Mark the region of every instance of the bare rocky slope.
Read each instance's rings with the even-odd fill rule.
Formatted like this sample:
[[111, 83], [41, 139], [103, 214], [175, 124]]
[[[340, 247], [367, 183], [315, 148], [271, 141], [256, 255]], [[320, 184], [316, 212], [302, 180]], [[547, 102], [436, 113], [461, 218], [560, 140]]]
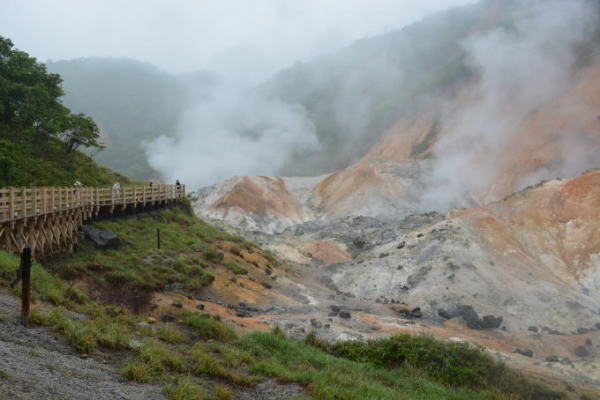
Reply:
[[[429, 110], [406, 114], [381, 135], [377, 143], [357, 162], [326, 176], [303, 178], [267, 177], [238, 177], [198, 191], [197, 214], [262, 243], [297, 265], [304, 265], [295, 280], [322, 284], [334, 294], [324, 296], [328, 291], [299, 290], [307, 295], [307, 306], [264, 318], [292, 330], [317, 328], [326, 338], [369, 337], [406, 330], [422, 331], [453, 340], [466, 340], [483, 345], [514, 365], [600, 388], [598, 345], [600, 338], [600, 179], [598, 151], [600, 147], [600, 59], [592, 58], [574, 67], [567, 82], [534, 107], [524, 107], [516, 87], [491, 99], [484, 92], [485, 77], [474, 78], [457, 89], [440, 95]], [[342, 304], [354, 313], [351, 321], [327, 321], [327, 306]], [[500, 134], [489, 142], [488, 129]], [[454, 168], [458, 162], [470, 166], [466, 169]]]

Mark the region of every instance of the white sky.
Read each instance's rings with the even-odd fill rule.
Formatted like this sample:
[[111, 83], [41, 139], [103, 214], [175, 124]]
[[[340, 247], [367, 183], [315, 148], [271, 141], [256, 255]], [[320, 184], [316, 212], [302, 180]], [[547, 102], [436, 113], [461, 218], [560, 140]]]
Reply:
[[277, 70], [300, 60], [305, 60], [321, 53], [335, 50], [363, 37], [378, 34], [403, 26], [441, 9], [474, 2], [473, 0], [195, 0], [1, 0], [0, 35], [10, 38], [17, 48], [28, 52], [42, 61], [95, 56], [127, 57], [149, 62], [171, 72], [181, 72], [202, 69], [210, 69], [244, 81], [257, 81], [267, 77]]

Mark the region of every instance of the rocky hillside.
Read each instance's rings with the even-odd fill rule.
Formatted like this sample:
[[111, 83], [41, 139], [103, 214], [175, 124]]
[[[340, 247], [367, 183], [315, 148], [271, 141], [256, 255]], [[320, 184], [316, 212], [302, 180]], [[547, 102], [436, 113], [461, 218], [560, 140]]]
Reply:
[[600, 123], [597, 118], [600, 108], [600, 59], [578, 72], [572, 85], [530, 113], [523, 116], [518, 108], [507, 109], [508, 119], [519, 121], [504, 133], [505, 143], [491, 150], [486, 146], [477, 147], [469, 155], [473, 162], [469, 169], [465, 176], [444, 176], [436, 160], [448, 158], [446, 145], [454, 140], [461, 140], [461, 130], [457, 129], [479, 100], [476, 87], [468, 86], [458, 95], [447, 100], [441, 109], [441, 114], [424, 113], [398, 121], [359, 161], [330, 175], [313, 178], [237, 177], [201, 191], [197, 208], [199, 213], [209, 218], [225, 220], [233, 225], [239, 225], [272, 233], [302, 222], [324, 218], [328, 219], [350, 215], [362, 215], [387, 218], [405, 216], [415, 211], [426, 211], [428, 206], [444, 210], [441, 205], [483, 204], [503, 198], [527, 185], [562, 174], [574, 174], [597, 164], [596, 153], [600, 146]]
[[[600, 60], [593, 46], [597, 30], [596, 3], [555, 1], [529, 2], [536, 12], [520, 14], [526, 1], [481, 2], [471, 29], [462, 32], [459, 49], [470, 69], [446, 88], [414, 97], [415, 107], [401, 107], [385, 130], [373, 133], [373, 144], [359, 158], [331, 174], [311, 177], [240, 176], [198, 191], [197, 214], [263, 243], [287, 260], [313, 267], [302, 279], [315, 279], [344, 299], [357, 314], [351, 327], [333, 328], [323, 335], [339, 338], [355, 335], [365, 337], [417, 328], [448, 339], [473, 341], [524, 367], [599, 386], [597, 342], [600, 338], [598, 279], [600, 244], [600, 180], [598, 151], [600, 147]], [[396, 320], [399, 315], [418, 324]], [[300, 316], [288, 318], [296, 324]]]

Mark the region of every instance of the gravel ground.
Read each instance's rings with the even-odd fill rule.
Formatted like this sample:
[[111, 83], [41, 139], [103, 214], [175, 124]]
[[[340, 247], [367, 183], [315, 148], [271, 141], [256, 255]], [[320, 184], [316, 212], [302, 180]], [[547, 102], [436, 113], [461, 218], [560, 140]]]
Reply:
[[310, 398], [305, 389], [298, 385], [292, 384], [280, 384], [274, 379], [266, 379], [254, 388], [246, 390], [245, 392], [238, 395], [238, 400], [288, 400], [297, 398], [308, 399]]
[[85, 358], [77, 354], [65, 343], [63, 338], [52, 334], [49, 330], [43, 327], [26, 328], [17, 323], [19, 306], [15, 297], [0, 294], [0, 400], [59, 400], [91, 400], [136, 399], [161, 400], [165, 399], [159, 386], [138, 384], [122, 381], [116, 367], [92, 358]]

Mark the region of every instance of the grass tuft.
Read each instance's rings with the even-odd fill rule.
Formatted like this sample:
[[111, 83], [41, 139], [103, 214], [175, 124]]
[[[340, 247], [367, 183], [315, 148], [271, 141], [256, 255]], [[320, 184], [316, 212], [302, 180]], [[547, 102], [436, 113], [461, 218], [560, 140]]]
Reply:
[[205, 339], [212, 339], [227, 342], [236, 339], [237, 336], [233, 330], [227, 325], [213, 317], [209, 315], [185, 311], [180, 315], [183, 322], [192, 328], [195, 334]]

